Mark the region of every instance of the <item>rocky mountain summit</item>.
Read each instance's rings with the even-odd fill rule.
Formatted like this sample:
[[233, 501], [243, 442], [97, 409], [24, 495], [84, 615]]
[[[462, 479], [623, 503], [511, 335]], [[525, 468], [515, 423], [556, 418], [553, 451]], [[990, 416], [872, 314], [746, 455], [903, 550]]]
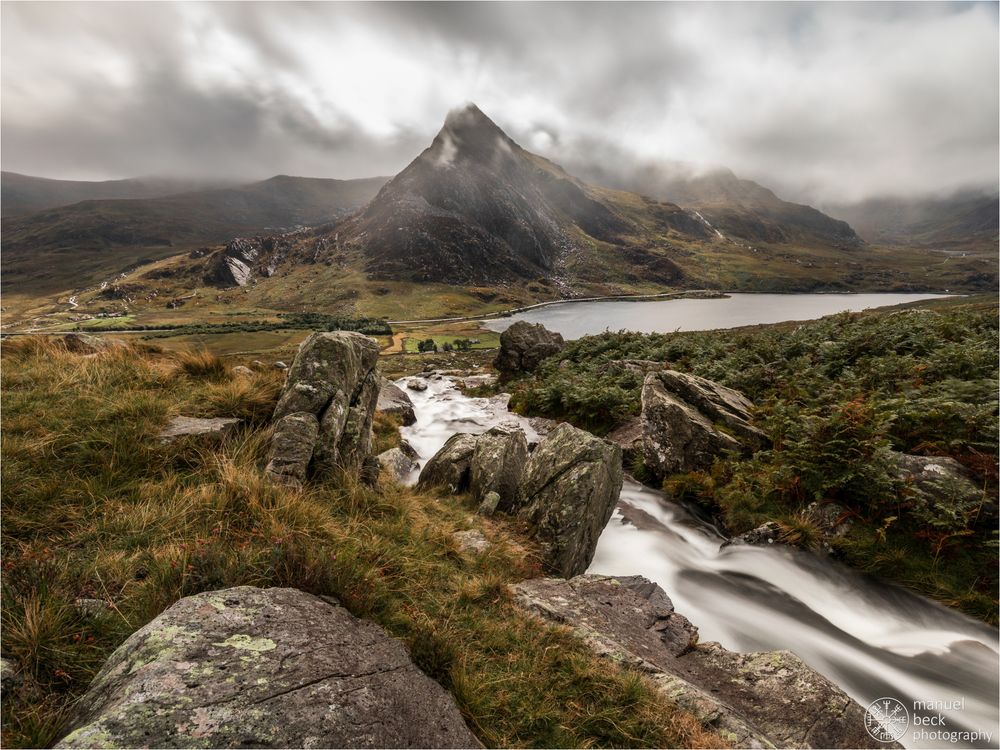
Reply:
[[[365, 253], [367, 272], [376, 278], [457, 283], [493, 283], [516, 278], [548, 277], [560, 269], [560, 261], [582, 241], [592, 240], [620, 244], [639, 228], [613, 204], [555, 164], [523, 149], [473, 104], [451, 112], [430, 146], [386, 185], [358, 216], [337, 229], [340, 241]], [[666, 206], [659, 220], [668, 228], [698, 236], [709, 236], [697, 220], [673, 206]]]

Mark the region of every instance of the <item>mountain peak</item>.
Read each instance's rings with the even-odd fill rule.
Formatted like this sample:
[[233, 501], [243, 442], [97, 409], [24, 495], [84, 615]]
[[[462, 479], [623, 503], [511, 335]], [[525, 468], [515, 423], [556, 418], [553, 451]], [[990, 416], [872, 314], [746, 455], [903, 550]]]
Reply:
[[463, 106], [454, 109], [449, 112], [441, 129], [432, 143], [429, 154], [435, 161], [438, 166], [450, 166], [458, 159], [466, 158], [484, 160], [498, 155], [509, 155], [518, 146], [511, 138], [473, 103], [469, 102]]

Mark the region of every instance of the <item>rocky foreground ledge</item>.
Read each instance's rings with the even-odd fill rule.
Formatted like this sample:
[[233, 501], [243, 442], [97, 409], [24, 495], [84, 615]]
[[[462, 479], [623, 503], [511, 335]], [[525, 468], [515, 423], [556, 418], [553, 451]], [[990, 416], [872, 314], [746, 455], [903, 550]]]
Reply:
[[414, 666], [403, 645], [373, 623], [355, 618], [332, 599], [290, 589], [240, 587], [183, 598], [135, 634], [113, 653], [82, 699], [76, 728], [56, 746], [64, 748], [167, 747], [299, 747], [433, 748], [480, 747], [448, 692]]
[[547, 621], [568, 626], [601, 656], [647, 674], [667, 697], [691, 713], [735, 747], [855, 748], [900, 747], [878, 743], [865, 732], [864, 709], [840, 689], [788, 651], [734, 653], [715, 643], [698, 644], [698, 629], [674, 609], [671, 600], [659, 586], [640, 576], [622, 577], [584, 575], [569, 579], [534, 579], [515, 585], [517, 600], [527, 609]]

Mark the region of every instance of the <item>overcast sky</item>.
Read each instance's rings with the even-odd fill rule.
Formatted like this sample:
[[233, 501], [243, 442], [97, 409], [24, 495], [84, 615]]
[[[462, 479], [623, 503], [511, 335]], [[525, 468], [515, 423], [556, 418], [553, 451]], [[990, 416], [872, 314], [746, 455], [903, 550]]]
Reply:
[[262, 178], [278, 173], [328, 177], [355, 177], [396, 173], [430, 142], [450, 108], [472, 100], [525, 147], [567, 162], [590, 156], [627, 163], [668, 159], [727, 165], [739, 174], [765, 181], [786, 196], [817, 201], [948, 190], [967, 185], [998, 184], [998, 29], [997, 4], [551, 4], [33, 3], [2, 3], [2, 164], [5, 170], [72, 179], [100, 179], [144, 175]]

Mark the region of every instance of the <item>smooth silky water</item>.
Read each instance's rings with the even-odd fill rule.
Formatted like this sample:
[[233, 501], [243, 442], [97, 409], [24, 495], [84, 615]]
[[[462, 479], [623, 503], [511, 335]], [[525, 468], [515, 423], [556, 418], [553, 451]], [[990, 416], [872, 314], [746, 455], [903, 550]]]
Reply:
[[[998, 737], [998, 631], [893, 585], [854, 572], [832, 560], [782, 546], [721, 546], [725, 539], [709, 522], [660, 493], [626, 478], [617, 509], [599, 541], [590, 572], [617, 575], [643, 575], [663, 586], [678, 610], [698, 627], [702, 641], [717, 641], [733, 651], [789, 650], [830, 679], [864, 706], [881, 697], [896, 697], [913, 713], [914, 702], [943, 702], [960, 708], [917, 711], [927, 717], [943, 716], [946, 726], [913, 726], [902, 742], [908, 747], [997, 747]], [[473, 398], [463, 395], [449, 378], [430, 379], [426, 392], [407, 391], [415, 406], [417, 422], [401, 432], [419, 453], [421, 466], [455, 432], [481, 433], [498, 424], [522, 425], [531, 441], [539, 436], [529, 420], [507, 411], [507, 397]], [[914, 729], [987, 732], [992, 739], [955, 743], [915, 739]]]

